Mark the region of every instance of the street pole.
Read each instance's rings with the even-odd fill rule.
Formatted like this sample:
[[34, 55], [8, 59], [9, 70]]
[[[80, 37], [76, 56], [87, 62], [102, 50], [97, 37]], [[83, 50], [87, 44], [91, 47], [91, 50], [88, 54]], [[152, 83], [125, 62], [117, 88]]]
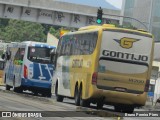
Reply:
[[116, 15], [108, 14], [104, 14], [103, 12], [103, 15], [114, 16], [118, 17], [129, 18], [134, 20], [137, 21], [142, 24], [145, 29], [148, 30], [148, 28], [144, 23], [139, 20], [138, 19], [127, 16]]
[[152, 28], [152, 17], [153, 5], [154, 0], [151, 0], [150, 12], [149, 19], [148, 30], [151, 34]]

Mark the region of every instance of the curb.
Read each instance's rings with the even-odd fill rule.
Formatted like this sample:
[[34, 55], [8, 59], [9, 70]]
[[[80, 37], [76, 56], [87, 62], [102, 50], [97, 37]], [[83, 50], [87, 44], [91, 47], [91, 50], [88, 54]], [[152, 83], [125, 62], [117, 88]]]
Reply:
[[95, 115], [101, 117], [110, 117], [120, 120], [124, 119], [123, 118], [120, 113], [114, 113], [109, 111], [103, 110], [98, 110], [90, 108], [87, 108], [79, 106], [76, 108], [76, 111], [81, 111], [87, 113], [85, 114]]
[[51, 99], [42, 97], [26, 94], [24, 93], [17, 93], [12, 91], [4, 90], [0, 89], [0, 92], [6, 93], [15, 94], [22, 97], [27, 97], [27, 98], [41, 101], [51, 103], [53, 104], [54, 101], [50, 98]]

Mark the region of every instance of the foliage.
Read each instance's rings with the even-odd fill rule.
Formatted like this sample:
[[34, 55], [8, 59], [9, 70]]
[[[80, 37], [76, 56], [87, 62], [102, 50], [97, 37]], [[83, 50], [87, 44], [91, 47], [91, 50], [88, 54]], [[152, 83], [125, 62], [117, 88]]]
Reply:
[[9, 19], [0, 19], [0, 39], [3, 39], [4, 28], [8, 25]]
[[9, 22], [9, 19], [0, 19], [0, 28], [7, 26]]
[[123, 28], [132, 29], [136, 30], [138, 28], [134, 27], [131, 23], [126, 23], [122, 25], [118, 24], [120, 23], [110, 22], [110, 24], [112, 24], [116, 26], [116, 27]]
[[43, 32], [44, 30], [44, 29], [41, 24], [37, 23], [28, 22], [17, 20], [10, 20], [8, 24], [8, 26], [6, 26], [3, 33], [3, 37], [5, 40], [6, 41], [18, 42], [23, 41], [41, 41], [45, 42], [46, 37]]
[[134, 27], [131, 23], [127, 23], [129, 24], [119, 25], [119, 27], [130, 29], [136, 30], [138, 28]]
[[51, 34], [58, 38], [60, 37], [60, 33], [59, 30], [55, 30], [52, 26], [49, 31]]

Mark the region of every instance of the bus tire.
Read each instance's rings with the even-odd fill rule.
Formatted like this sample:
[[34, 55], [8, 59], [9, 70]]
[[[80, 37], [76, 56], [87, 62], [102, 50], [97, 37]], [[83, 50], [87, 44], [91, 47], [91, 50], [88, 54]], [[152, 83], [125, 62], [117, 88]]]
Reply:
[[10, 90], [11, 87], [8, 85], [6, 85], [6, 90]]
[[52, 97], [52, 93], [50, 91], [47, 95], [47, 97], [51, 98]]
[[38, 96], [38, 92], [36, 91], [33, 92], [34, 96]]
[[24, 90], [20, 87], [14, 87], [13, 91], [18, 93], [22, 93], [23, 91]]
[[46, 96], [50, 98], [51, 98], [52, 95], [51, 90], [50, 88], [48, 91], [47, 89], [47, 93]]
[[21, 86], [19, 87], [15, 87], [15, 77], [14, 75], [13, 84], [13, 91], [18, 93], [22, 93], [23, 91], [22, 87]]
[[133, 113], [134, 109], [134, 106], [128, 105], [124, 105], [122, 108], [122, 112], [125, 113]]
[[81, 87], [79, 91], [80, 101], [80, 106], [85, 107], [89, 106], [90, 102], [89, 104], [88, 100], [86, 100], [82, 99], [82, 89]]
[[116, 112], [121, 112], [121, 107], [117, 105], [116, 106], [115, 104], [114, 109]]
[[80, 106], [80, 97], [78, 89], [78, 85], [76, 85], [75, 90], [74, 96], [75, 100], [75, 104], [76, 106]]
[[6, 75], [5, 73], [4, 82], [6, 85]]
[[58, 94], [58, 82], [56, 82], [55, 91], [56, 98], [57, 102], [63, 102], [64, 97], [59, 95]]
[[97, 104], [97, 109], [102, 109], [104, 104], [103, 101], [98, 101]]

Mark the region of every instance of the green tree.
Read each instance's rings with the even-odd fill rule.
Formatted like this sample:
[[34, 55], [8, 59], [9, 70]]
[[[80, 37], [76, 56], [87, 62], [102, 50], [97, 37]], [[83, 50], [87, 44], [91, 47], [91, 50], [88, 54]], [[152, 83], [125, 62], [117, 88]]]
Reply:
[[0, 18], [0, 39], [3, 39], [4, 30], [7, 25], [8, 25], [9, 19], [4, 19]]
[[27, 21], [15, 20], [10, 20], [8, 24], [9, 25], [5, 27], [3, 35], [3, 38], [5, 38], [5, 41], [19, 42], [24, 41], [35, 41], [46, 42], [46, 35], [44, 33], [44, 29], [42, 25], [38, 23], [26, 22]]
[[58, 38], [60, 37], [60, 31], [55, 29], [56, 28], [51, 27], [49, 31], [51, 34]]

